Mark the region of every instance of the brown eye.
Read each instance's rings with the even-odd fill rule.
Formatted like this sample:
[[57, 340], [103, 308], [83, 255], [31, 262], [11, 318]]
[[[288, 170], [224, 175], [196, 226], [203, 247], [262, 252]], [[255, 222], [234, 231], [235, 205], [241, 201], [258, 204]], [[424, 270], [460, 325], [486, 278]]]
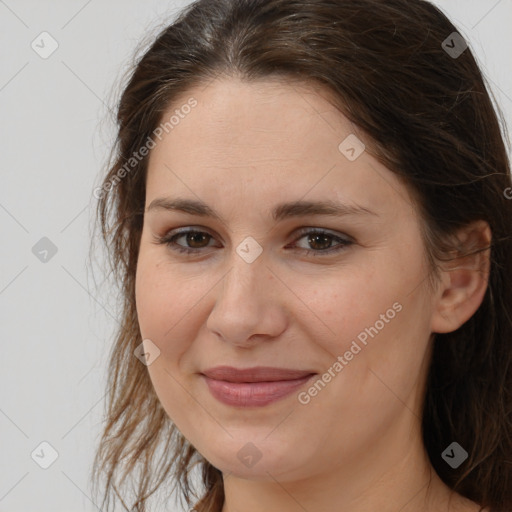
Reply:
[[[302, 236], [295, 240], [295, 244], [303, 238], [306, 239], [307, 247], [301, 248], [307, 255], [322, 256], [342, 251], [354, 243], [353, 241], [319, 229], [313, 230], [312, 229], [302, 231]], [[213, 246], [208, 243], [213, 240], [213, 236], [206, 232], [197, 230], [188, 229], [175, 233], [172, 232], [164, 236], [157, 239], [157, 243], [164, 244], [168, 246], [171, 250], [189, 254], [198, 253], [202, 250]], [[176, 243], [180, 238], [184, 238], [184, 243]]]
[[[307, 231], [303, 231], [302, 236], [297, 239], [295, 243], [305, 237], [308, 247], [312, 247], [312, 249], [304, 248], [307, 254], [318, 255], [323, 255], [338, 252], [353, 244], [353, 241], [330, 233], [322, 230], [311, 230]], [[333, 246], [333, 242], [337, 242], [337, 245]]]
[[211, 239], [211, 237], [209, 234], [202, 232], [191, 232], [193, 231], [180, 235], [185, 237], [187, 243], [191, 244], [191, 248], [201, 248], [205, 246], [204, 243], [205, 239], [207, 241]]
[[[213, 239], [212, 235], [202, 231], [194, 230], [187, 230], [172, 234], [168, 234], [158, 239], [158, 243], [164, 244], [173, 250], [184, 253], [194, 253], [198, 252], [202, 249], [208, 247], [208, 242]], [[175, 241], [183, 237], [185, 240], [185, 245], [184, 245]]]

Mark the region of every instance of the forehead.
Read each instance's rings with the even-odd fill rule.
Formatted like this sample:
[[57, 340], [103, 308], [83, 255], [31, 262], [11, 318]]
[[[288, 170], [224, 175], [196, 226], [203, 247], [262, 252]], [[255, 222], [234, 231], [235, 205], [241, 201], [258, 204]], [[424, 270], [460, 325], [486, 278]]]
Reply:
[[[236, 79], [221, 79], [189, 90], [174, 102], [163, 117], [164, 122], [174, 113], [180, 113], [178, 123], [162, 137], [150, 154], [147, 188], [147, 196], [152, 197], [178, 189], [196, 195], [205, 201], [221, 191], [226, 201], [251, 194], [258, 196], [260, 206], [278, 195], [283, 199], [296, 200], [300, 198], [342, 200], [346, 203], [372, 204], [376, 210], [397, 199], [392, 196], [400, 195], [409, 203], [409, 198], [397, 178], [365, 150], [356, 160], [350, 161], [339, 147], [348, 136], [364, 139], [358, 130], [333, 104], [329, 91], [314, 84], [303, 84], [275, 80], [247, 82]], [[192, 108], [180, 109], [192, 98], [198, 103]]]
[[[219, 79], [205, 85], [194, 88], [174, 102], [169, 112], [179, 109], [192, 96], [198, 103], [170, 133], [170, 138], [180, 142], [190, 141], [189, 149], [202, 150], [194, 143], [199, 140], [208, 147], [229, 146], [234, 150], [224, 154], [225, 161], [243, 145], [243, 150], [249, 159], [253, 154], [261, 156], [262, 151], [272, 154], [288, 152], [288, 157], [297, 158], [304, 154], [313, 156], [311, 146], [318, 146], [321, 140], [321, 149], [331, 146], [334, 155], [338, 156], [338, 147], [340, 134], [354, 132], [352, 125], [329, 101], [329, 91], [314, 84], [302, 84], [275, 79], [250, 82], [237, 79]], [[309, 141], [307, 147], [303, 146], [305, 141]]]

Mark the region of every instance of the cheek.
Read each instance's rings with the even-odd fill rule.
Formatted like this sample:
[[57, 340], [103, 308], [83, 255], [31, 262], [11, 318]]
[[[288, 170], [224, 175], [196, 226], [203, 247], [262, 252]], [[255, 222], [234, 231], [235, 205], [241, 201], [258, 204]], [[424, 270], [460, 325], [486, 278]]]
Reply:
[[[194, 300], [194, 294], [183, 280], [162, 268], [161, 264], [152, 262], [150, 258], [142, 254], [139, 259], [137, 270], [135, 295], [138, 320], [142, 337], [151, 339], [159, 348], [163, 356], [174, 356], [182, 350], [188, 338], [183, 335], [183, 328], [190, 324], [185, 321], [188, 315], [192, 314], [192, 307]], [[172, 338], [174, 343], [166, 342]], [[182, 333], [177, 335], [177, 331]]]
[[427, 347], [429, 332], [429, 312], [423, 288], [419, 286], [414, 287], [410, 283], [420, 283], [423, 270], [420, 265], [403, 269], [403, 261], [382, 262], [382, 267], [374, 267], [323, 281], [323, 286], [313, 288], [305, 281], [301, 284], [306, 292], [308, 305], [314, 314], [309, 313], [312, 323], [308, 326], [304, 320], [300, 321], [303, 328], [308, 330], [308, 337], [321, 346], [327, 356], [327, 369], [334, 364], [338, 356], [342, 356], [346, 362], [342, 362], [344, 372], [356, 386], [361, 386], [361, 391], [374, 384], [379, 386], [372, 372], [382, 376], [391, 384], [409, 387], [416, 377]]
[[[309, 310], [307, 314], [312, 321], [311, 326], [312, 331], [316, 331], [316, 337], [311, 331], [311, 339], [318, 339], [318, 332], [326, 333], [321, 338], [331, 346], [331, 352], [338, 352], [347, 350], [352, 340], [367, 327], [374, 324], [380, 314], [391, 308], [399, 294], [396, 290], [396, 280], [393, 284], [382, 282], [382, 273], [378, 273], [373, 269], [362, 269], [358, 271], [323, 277], [321, 287], [316, 279], [313, 287], [310, 279], [297, 282], [297, 287], [305, 292], [300, 296], [308, 306]], [[303, 320], [303, 316], [296, 317], [303, 326], [307, 327]], [[379, 277], [381, 282], [377, 281], [375, 276]]]
[[135, 295], [138, 321], [142, 337], [150, 339], [160, 350], [160, 359], [148, 368], [154, 379], [167, 381], [172, 380], [168, 373], [162, 373], [161, 377], [157, 377], [158, 372], [166, 370], [174, 375], [184, 376], [198, 371], [198, 363], [201, 359], [201, 346], [196, 342], [200, 337], [200, 330], [204, 328], [214, 304], [213, 300], [214, 288], [219, 279], [218, 275], [201, 267], [196, 270], [184, 272], [182, 266], [167, 262], [159, 251], [152, 252], [149, 248], [142, 248], [137, 267]]
[[188, 414], [184, 413], [194, 408], [193, 400], [188, 393], [183, 393], [183, 383], [178, 368], [195, 335], [187, 330], [193, 328], [193, 322], [188, 315], [193, 313], [192, 309], [194, 298], [188, 286], [179, 279], [173, 279], [170, 272], [162, 271], [162, 266], [152, 262], [148, 256], [141, 254], [138, 262], [135, 293], [137, 314], [142, 339], [150, 339], [160, 350], [159, 356], [147, 368], [155, 393], [170, 419], [181, 429], [191, 429], [187, 424]]
[[135, 291], [135, 295], [137, 315], [141, 332], [143, 338], [149, 338], [158, 341], [156, 335], [160, 330], [159, 325], [166, 307], [165, 300], [165, 294], [163, 289], [157, 278], [157, 274], [158, 270], [150, 264], [144, 256], [139, 256], [136, 276]]

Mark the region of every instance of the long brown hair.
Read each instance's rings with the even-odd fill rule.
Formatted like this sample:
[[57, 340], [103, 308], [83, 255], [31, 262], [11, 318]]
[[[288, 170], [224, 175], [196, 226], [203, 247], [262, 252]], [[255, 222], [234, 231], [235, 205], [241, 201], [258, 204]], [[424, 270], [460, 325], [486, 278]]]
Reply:
[[[125, 86], [117, 110], [118, 138], [98, 198], [98, 218], [113, 274], [119, 283], [122, 299], [119, 329], [110, 353], [106, 422], [94, 462], [95, 486], [104, 472], [106, 478], [102, 504], [109, 506], [111, 497], [120, 499], [126, 510], [145, 511], [149, 497], [165, 482], [170, 492], [179, 487], [180, 495], [198, 511], [220, 512], [224, 499], [222, 473], [203, 458], [170, 421], [157, 398], [145, 366], [132, 354], [141, 341], [135, 305], [135, 274], [143, 221], [147, 156], [139, 157], [139, 150], [153, 139], [166, 111], [193, 87], [226, 75], [248, 81], [269, 78], [319, 83], [333, 93], [339, 110], [368, 136], [367, 150], [401, 179], [414, 194], [423, 221], [422, 232], [434, 279], [438, 274], [438, 263], [457, 247], [453, 232], [478, 218], [487, 221], [492, 229], [491, 266], [486, 294], [477, 312], [456, 331], [435, 335], [423, 412], [423, 440], [434, 469], [449, 487], [494, 512], [512, 510], [512, 249], [511, 236], [512, 216], [510, 165], [505, 145], [506, 125], [471, 51], [447, 17], [437, 8], [423, 0], [200, 0], [188, 5], [174, 22], [165, 28], [137, 62]], [[470, 454], [465, 464], [454, 470], [441, 458], [441, 452], [455, 440]], [[203, 492], [199, 497], [191, 484], [191, 471], [197, 464], [201, 468]], [[135, 484], [130, 503], [122, 487], [128, 476]]]

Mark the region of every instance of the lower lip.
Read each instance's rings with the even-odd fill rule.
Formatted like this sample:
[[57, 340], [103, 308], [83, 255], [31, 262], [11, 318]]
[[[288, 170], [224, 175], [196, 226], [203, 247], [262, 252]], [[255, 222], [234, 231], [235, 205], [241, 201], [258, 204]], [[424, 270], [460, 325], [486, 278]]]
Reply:
[[242, 407], [257, 407], [264, 406], [288, 396], [311, 379], [316, 374], [312, 374], [302, 378], [293, 380], [266, 382], [242, 383], [236, 383], [212, 379], [203, 375], [205, 380], [212, 395], [221, 402], [228, 405]]

